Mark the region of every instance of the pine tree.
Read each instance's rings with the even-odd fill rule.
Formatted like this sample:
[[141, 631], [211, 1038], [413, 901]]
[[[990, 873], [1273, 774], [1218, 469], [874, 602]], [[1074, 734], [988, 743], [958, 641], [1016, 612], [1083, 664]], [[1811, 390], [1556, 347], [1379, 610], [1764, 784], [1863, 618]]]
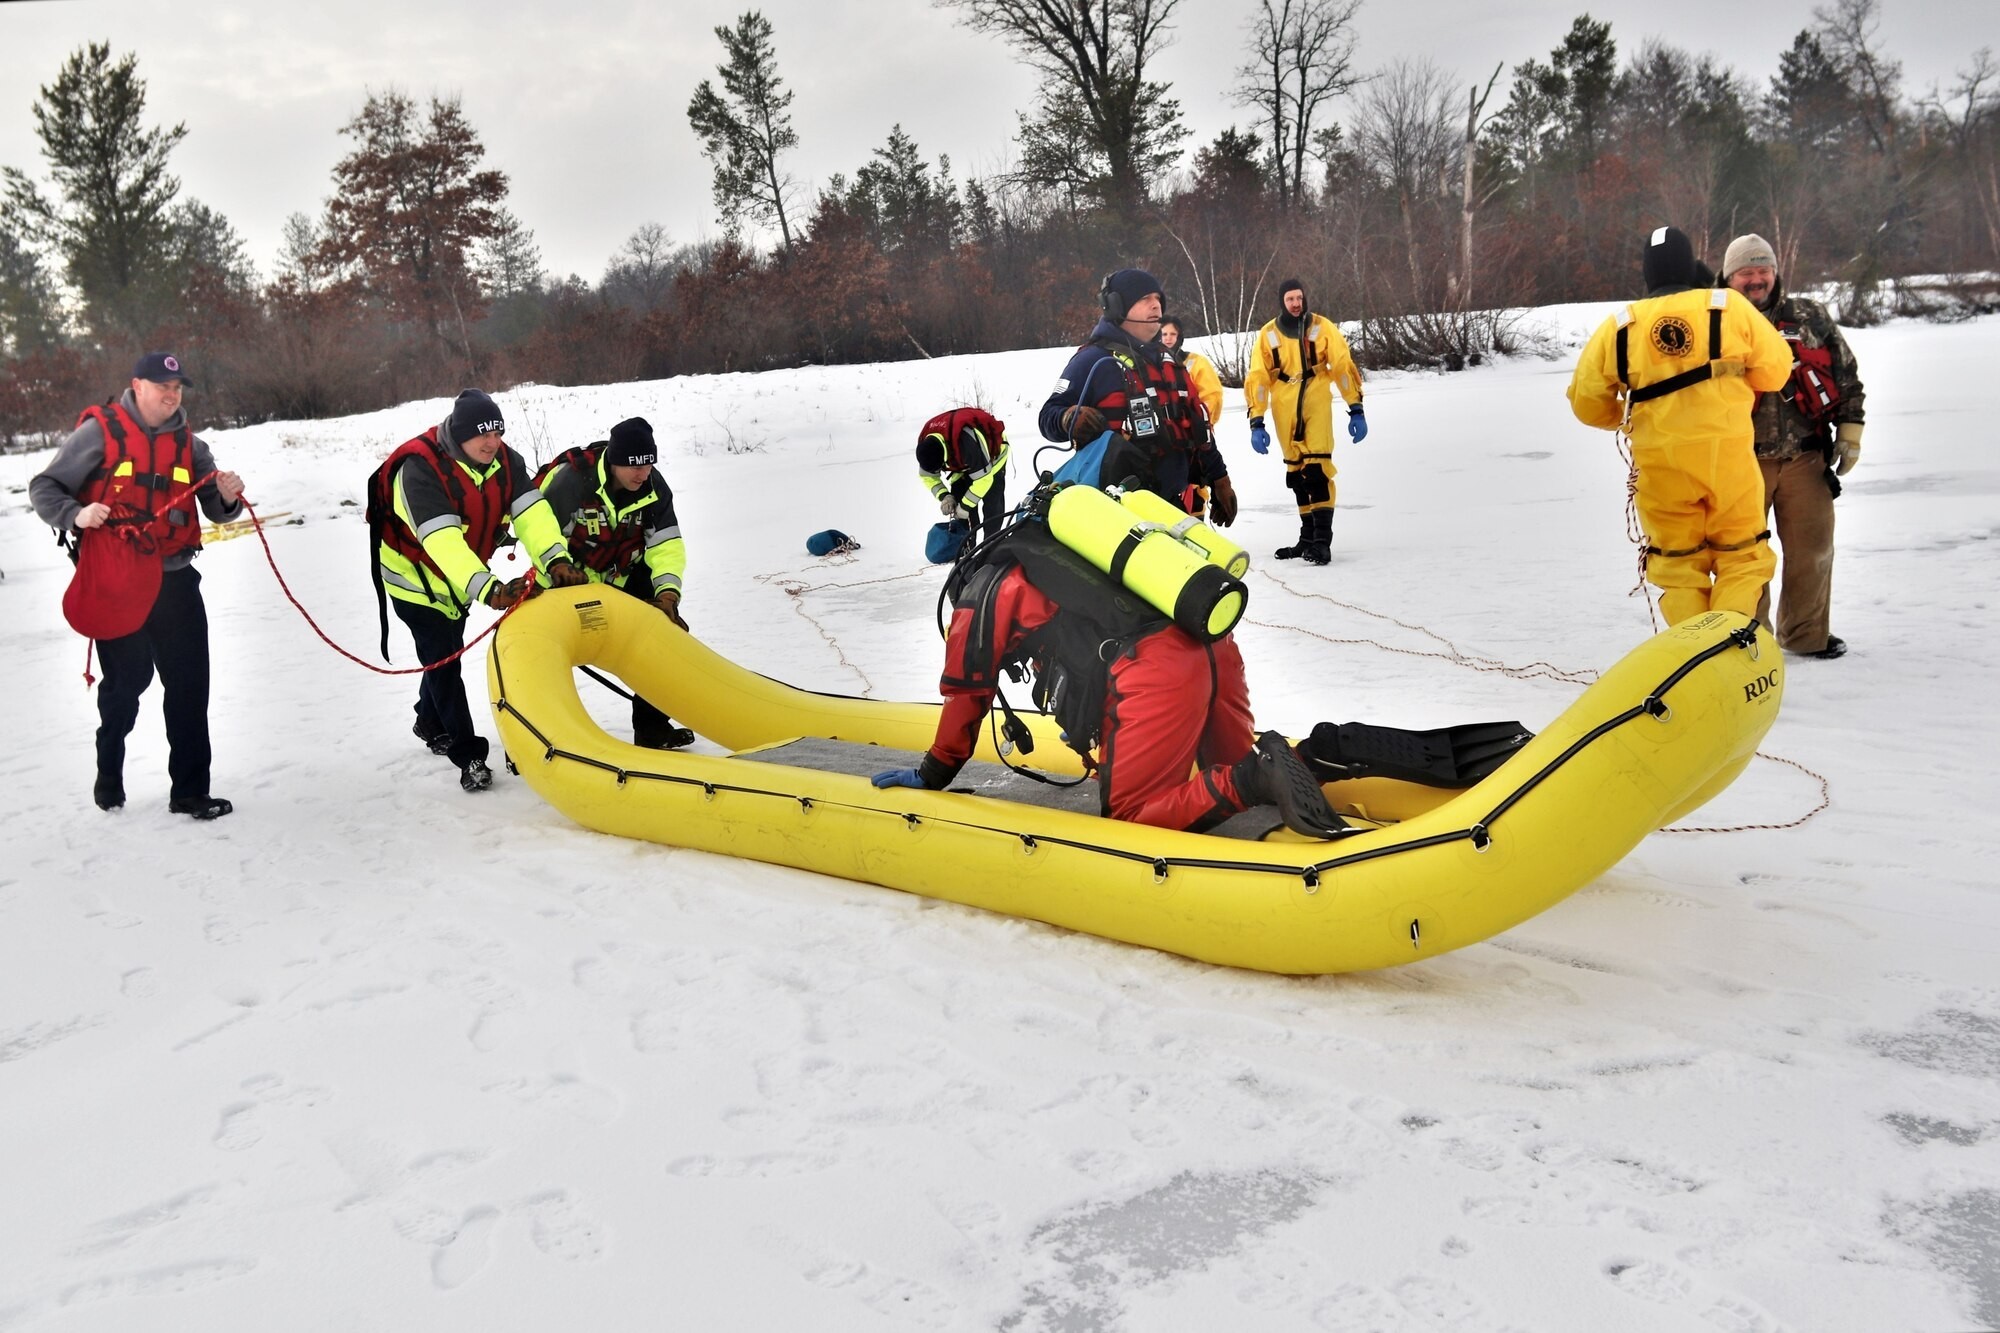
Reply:
[[687, 108], [689, 121], [713, 167], [712, 194], [719, 213], [732, 232], [743, 221], [778, 227], [784, 250], [792, 249], [793, 239], [787, 204], [795, 183], [779, 169], [778, 157], [799, 142], [787, 112], [793, 98], [777, 72], [772, 26], [762, 14], [753, 10], [740, 16], [734, 29], [720, 25], [713, 30], [728, 57], [716, 70], [724, 86], [720, 95], [708, 79], [699, 84]]
[[109, 45], [93, 43], [71, 54], [52, 84], [43, 87], [32, 111], [57, 197], [49, 199], [21, 170], [5, 167], [6, 196], [4, 210], [14, 227], [61, 257], [67, 282], [80, 298], [84, 321], [101, 336], [139, 337], [151, 331], [180, 295], [179, 274], [173, 272], [174, 226], [171, 210], [181, 184], [168, 170], [168, 158], [187, 133], [185, 126], [145, 129], [146, 85], [136, 72], [136, 55], [113, 59]]
[[61, 309], [54, 283], [44, 271], [40, 257], [11, 226], [0, 220], [0, 356], [15, 358], [54, 350], [63, 343]]

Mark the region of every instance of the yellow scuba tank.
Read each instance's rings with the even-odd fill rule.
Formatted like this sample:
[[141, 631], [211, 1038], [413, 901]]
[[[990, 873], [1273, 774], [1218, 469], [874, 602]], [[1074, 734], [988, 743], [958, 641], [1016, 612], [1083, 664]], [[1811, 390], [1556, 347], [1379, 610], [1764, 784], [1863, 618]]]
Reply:
[[1179, 627], [1201, 642], [1211, 642], [1230, 632], [1247, 607], [1247, 589], [1242, 582], [1186, 546], [1165, 527], [1145, 519], [1093, 487], [1073, 483], [1057, 489], [1047, 506], [1047, 524], [1053, 536], [1158, 610], [1172, 617]]
[[1148, 522], [1159, 524], [1184, 545], [1206, 561], [1221, 568], [1232, 577], [1240, 579], [1249, 569], [1250, 558], [1245, 550], [1225, 538], [1200, 518], [1187, 513], [1152, 491], [1139, 489], [1122, 491], [1118, 502]]

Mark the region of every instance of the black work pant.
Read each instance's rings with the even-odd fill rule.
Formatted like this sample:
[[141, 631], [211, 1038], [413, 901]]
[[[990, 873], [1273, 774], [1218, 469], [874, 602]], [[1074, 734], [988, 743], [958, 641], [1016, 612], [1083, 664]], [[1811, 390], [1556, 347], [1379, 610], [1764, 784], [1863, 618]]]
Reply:
[[997, 535], [1007, 509], [1005, 493], [1006, 479], [1004, 471], [993, 477], [993, 483], [983, 499], [979, 512], [978, 526], [968, 533], [967, 542], [970, 545]]
[[98, 783], [121, 790], [126, 738], [136, 724], [140, 699], [157, 672], [163, 688], [163, 715], [169, 747], [170, 799], [188, 800], [209, 795], [211, 748], [207, 716], [210, 682], [208, 627], [198, 571], [189, 566], [164, 573], [158, 597], [140, 630], [120, 638], [95, 641], [103, 675], [98, 688], [99, 727], [96, 734]]
[[[964, 545], [969, 548], [998, 533], [1007, 510], [1005, 494], [1006, 477], [1004, 470], [993, 478], [993, 483], [978, 507], [969, 513], [969, 527]], [[970, 495], [968, 490], [955, 487], [949, 493], [962, 504]]]
[[[422, 674], [414, 712], [427, 731], [434, 730], [450, 736], [449, 759], [461, 768], [473, 760], [484, 761], [488, 755], [488, 741], [476, 733], [463, 683], [459, 659]], [[390, 602], [400, 620], [409, 628], [419, 661], [429, 668], [461, 650], [465, 641], [465, 618], [451, 618], [432, 608], [391, 597]]]
[[[671, 717], [649, 703], [635, 689], [632, 693], [632, 724], [635, 743], [643, 746], [655, 744], [666, 738], [666, 733], [674, 727]], [[608, 585], [652, 605], [651, 576], [642, 561], [622, 582]]]

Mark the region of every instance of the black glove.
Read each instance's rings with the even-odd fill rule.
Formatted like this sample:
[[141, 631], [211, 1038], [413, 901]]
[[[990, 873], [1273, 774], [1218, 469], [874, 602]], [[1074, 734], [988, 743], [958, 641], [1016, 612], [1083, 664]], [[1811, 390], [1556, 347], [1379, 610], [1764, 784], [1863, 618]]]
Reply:
[[586, 584], [590, 581], [587, 572], [572, 561], [565, 558], [558, 558], [549, 567], [547, 574], [551, 586], [560, 587], [578, 586]]
[[1105, 414], [1094, 407], [1079, 405], [1065, 409], [1061, 414], [1060, 421], [1067, 439], [1073, 444], [1085, 442], [1094, 439], [1104, 431], [1106, 424]]
[[496, 579], [489, 583], [484, 599], [489, 606], [502, 610], [509, 610], [539, 593], [540, 589], [529, 576], [523, 575], [504, 582]]

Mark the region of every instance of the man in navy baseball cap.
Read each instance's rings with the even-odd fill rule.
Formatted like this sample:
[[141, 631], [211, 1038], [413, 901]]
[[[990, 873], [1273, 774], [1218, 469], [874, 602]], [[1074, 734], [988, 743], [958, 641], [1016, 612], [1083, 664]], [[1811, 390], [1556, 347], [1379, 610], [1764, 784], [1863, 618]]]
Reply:
[[132, 378], [162, 384], [177, 381], [184, 386], [193, 387], [195, 382], [184, 373], [180, 360], [170, 353], [154, 352], [142, 356], [134, 367]]

